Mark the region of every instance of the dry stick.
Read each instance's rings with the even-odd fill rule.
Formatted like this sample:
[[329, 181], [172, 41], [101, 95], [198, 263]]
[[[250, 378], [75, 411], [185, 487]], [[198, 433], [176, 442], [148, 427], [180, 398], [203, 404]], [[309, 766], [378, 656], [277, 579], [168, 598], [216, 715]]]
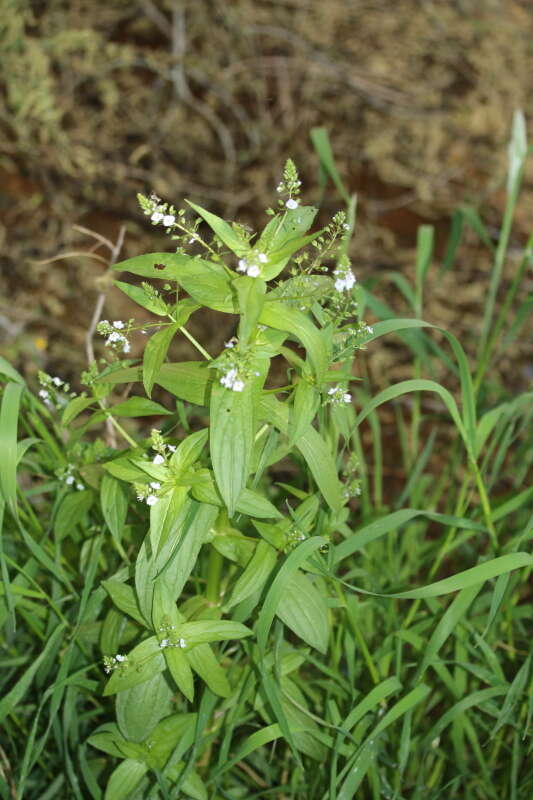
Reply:
[[[89, 366], [93, 363], [95, 359], [93, 343], [93, 339], [96, 328], [101, 318], [106, 298], [106, 290], [99, 292], [91, 321], [85, 337], [86, 353]], [[108, 264], [108, 268], [104, 278], [105, 279], [118, 258], [123, 245], [126, 228], [123, 224], [120, 228], [116, 243], [110, 247], [111, 251], [111, 256]], [[106, 423], [107, 435], [110, 446], [116, 449], [117, 445], [115, 428], [116, 422], [110, 417], [106, 417]], [[102, 408], [104, 408], [103, 401], [101, 401]]]

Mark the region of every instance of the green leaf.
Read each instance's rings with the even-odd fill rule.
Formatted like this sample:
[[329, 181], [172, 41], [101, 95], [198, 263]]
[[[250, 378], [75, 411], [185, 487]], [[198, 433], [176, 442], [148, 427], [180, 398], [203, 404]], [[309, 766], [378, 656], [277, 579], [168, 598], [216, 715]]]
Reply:
[[141, 287], [114, 280], [113, 284], [137, 304], [154, 314], [159, 316], [166, 317], [169, 311], [167, 304], [162, 297], [156, 296], [151, 296]]
[[235, 584], [230, 598], [226, 606], [227, 610], [251, 596], [255, 592], [261, 590], [268, 579], [276, 563], [277, 557], [277, 551], [265, 541], [261, 539], [257, 544], [254, 555]]
[[311, 235], [290, 237], [277, 249], [268, 254], [268, 262], [264, 267], [262, 271], [265, 280], [271, 280], [279, 275], [290, 260], [292, 255], [305, 247], [324, 233], [324, 228], [312, 234]]
[[63, 498], [60, 504], [54, 522], [55, 535], [59, 541], [71, 534], [76, 526], [83, 521], [92, 506], [94, 498], [93, 492], [89, 490], [70, 492]]
[[194, 300], [201, 306], [228, 313], [238, 313], [237, 299], [232, 284], [232, 274], [221, 265], [194, 257], [173, 253], [151, 253], [137, 256], [114, 265], [115, 270], [126, 271], [146, 278], [177, 281]]
[[151, 680], [165, 669], [165, 660], [157, 638], [153, 636], [144, 640], [133, 649], [128, 655], [124, 666], [120, 666], [111, 676], [102, 693], [106, 696], [121, 692]]
[[312, 142], [320, 161], [320, 165], [323, 172], [330, 177], [344, 202], [348, 205], [350, 201], [349, 195], [341, 179], [336, 167], [327, 129], [323, 127], [316, 127], [311, 129], [310, 136]]
[[183, 650], [178, 647], [168, 647], [164, 649], [164, 656], [171, 675], [177, 687], [187, 699], [192, 703], [194, 699], [194, 681], [192, 671], [187, 658]]
[[169, 415], [173, 413], [154, 401], [141, 397], [131, 397], [124, 401], [107, 409], [108, 412], [114, 416], [134, 418], [141, 416], [152, 416]]
[[275, 329], [288, 332], [301, 342], [306, 349], [309, 361], [313, 368], [317, 382], [321, 384], [328, 365], [328, 350], [324, 341], [324, 331], [319, 331], [307, 316], [298, 310], [290, 308], [278, 301], [268, 301], [268, 294], [267, 300], [260, 316], [259, 322]]
[[218, 488], [231, 518], [235, 511], [248, 477], [253, 449], [254, 424], [253, 419], [253, 384], [250, 378], [240, 393], [226, 388], [216, 382], [212, 387], [210, 410], [210, 447], [213, 470]]
[[180, 636], [184, 638], [188, 647], [193, 647], [198, 644], [220, 641], [240, 639], [252, 635], [252, 631], [241, 623], [228, 620], [203, 620], [183, 623], [179, 630]]
[[133, 797], [133, 792], [149, 769], [147, 765], [136, 760], [129, 758], [121, 763], [113, 772], [108, 782], [103, 800], [128, 800]]
[[303, 376], [299, 381], [294, 392], [292, 407], [290, 411], [289, 422], [289, 446], [292, 448], [299, 439], [307, 430], [311, 424], [317, 411], [320, 399], [319, 393], [316, 390]]
[[118, 609], [131, 617], [137, 622], [142, 625], [146, 625], [146, 622], [142, 616], [139, 609], [135, 593], [132, 587], [127, 584], [112, 578], [102, 582], [102, 585], [111, 598], [113, 602]]
[[140, 684], [120, 692], [116, 699], [116, 712], [117, 720], [120, 731], [125, 738], [133, 742], [141, 742], [147, 738], [159, 722], [172, 711], [172, 690], [162, 674], [155, 674], [152, 678]]
[[206, 643], [198, 645], [186, 652], [187, 658], [192, 668], [202, 679], [213, 693], [222, 697], [228, 697], [231, 693], [231, 688], [227, 678], [225, 670], [219, 664], [209, 644]]
[[179, 327], [179, 324], [172, 324], [160, 330], [148, 339], [143, 356], [143, 382], [146, 393], [150, 398], [155, 380], [166, 356], [171, 342]]
[[17, 482], [16, 478], [17, 460], [17, 439], [19, 406], [24, 386], [19, 383], [9, 382], [4, 390], [0, 412], [0, 452], [2, 456], [0, 460], [0, 489], [7, 506], [13, 515], [17, 515]]
[[328, 611], [325, 599], [315, 587], [309, 577], [298, 570], [286, 585], [280, 599], [277, 609], [276, 614], [293, 632], [307, 643], [321, 652], [326, 654], [329, 636]]
[[234, 279], [233, 284], [235, 288], [239, 299], [240, 319], [238, 333], [240, 346], [244, 348], [248, 345], [251, 336], [256, 326], [265, 302], [266, 286], [265, 282], [259, 278], [254, 278], [244, 275]]
[[297, 209], [285, 211], [277, 214], [271, 219], [265, 227], [256, 245], [257, 250], [267, 252], [279, 250], [287, 244], [290, 240], [303, 235], [309, 230], [317, 214], [318, 210], [315, 206], [299, 206]]
[[25, 383], [24, 379], [20, 373], [12, 367], [6, 359], [0, 356], [0, 375], [4, 375], [8, 377], [11, 381], [24, 385]]
[[100, 489], [100, 500], [103, 516], [119, 552], [122, 552], [122, 548], [121, 543], [124, 531], [128, 508], [128, 498], [120, 482], [115, 479], [111, 475], [106, 473], [102, 478]]
[[265, 651], [269, 631], [286, 588], [289, 586], [294, 575], [310, 556], [314, 552], [324, 545], [326, 540], [322, 537], [315, 536], [305, 541], [292, 551], [280, 568], [270, 587], [258, 617], [256, 627], [258, 644], [261, 651]]
[[[212, 371], [205, 362], [187, 361], [188, 362], [163, 364], [158, 372], [154, 382], [157, 383], [172, 394], [181, 399], [205, 407], [208, 403], [208, 395], [214, 376]], [[142, 381], [142, 367], [129, 367], [115, 370], [99, 377], [96, 383], [105, 382], [115, 384]]]
[[76, 397], [68, 403], [63, 412], [61, 419], [61, 425], [65, 427], [69, 426], [72, 421], [82, 412], [92, 405], [96, 403], [95, 398], [83, 397]]
[[248, 247], [225, 220], [195, 204], [190, 201], [186, 201], [191, 208], [202, 217], [219, 239], [238, 257], [245, 255], [248, 249]]

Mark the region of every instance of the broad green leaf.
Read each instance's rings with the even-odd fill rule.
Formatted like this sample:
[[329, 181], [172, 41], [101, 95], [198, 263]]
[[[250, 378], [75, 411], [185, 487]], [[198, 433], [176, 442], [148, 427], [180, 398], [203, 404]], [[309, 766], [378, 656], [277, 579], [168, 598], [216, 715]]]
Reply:
[[200, 621], [187, 622], [182, 624], [179, 631], [181, 637], [185, 639], [187, 647], [210, 642], [240, 639], [252, 635], [252, 631], [248, 628], [240, 623], [229, 620], [204, 620]]
[[129, 758], [122, 762], [113, 772], [108, 782], [103, 800], [129, 800], [133, 795], [134, 791], [148, 770], [147, 765], [136, 760]]
[[195, 204], [187, 200], [188, 205], [202, 217], [216, 235], [237, 257], [241, 257], [246, 254], [248, 247], [225, 220]]
[[258, 617], [256, 628], [258, 645], [261, 651], [265, 651], [269, 632], [283, 595], [297, 571], [314, 552], [324, 545], [325, 541], [323, 537], [315, 536], [301, 543], [297, 548], [292, 551], [280, 568], [270, 587]]
[[[271, 502], [257, 491], [245, 488], [242, 492], [239, 500], [236, 506], [236, 511], [240, 512], [252, 517], [263, 519], [281, 518], [282, 516]], [[191, 492], [194, 498], [201, 502], [222, 507], [224, 504], [223, 500], [214, 483], [209, 472], [202, 469], [201, 480], [193, 484]]]
[[172, 324], [158, 331], [148, 339], [143, 356], [143, 383], [147, 396], [151, 397], [153, 385], [166, 356], [171, 342], [180, 325]]
[[171, 466], [183, 471], [188, 469], [196, 463], [200, 457], [208, 439], [209, 431], [207, 427], [188, 436], [180, 443], [170, 459]]
[[246, 347], [256, 326], [265, 302], [266, 286], [265, 282], [259, 278], [255, 278], [244, 275], [234, 279], [233, 284], [237, 293], [239, 302], [240, 316], [238, 333], [239, 341], [241, 347]]
[[202, 679], [213, 693], [222, 697], [228, 697], [231, 692], [231, 688], [227, 678], [225, 670], [219, 664], [209, 644], [206, 643], [198, 645], [187, 651], [187, 658], [192, 668]]
[[141, 742], [147, 738], [158, 723], [172, 711], [172, 690], [162, 674], [155, 674], [152, 678], [140, 684], [119, 693], [116, 698], [116, 713], [117, 721], [120, 731], [126, 739], [135, 742]]
[[191, 667], [184, 651], [178, 647], [166, 647], [164, 651], [165, 660], [170, 673], [177, 687], [187, 699], [189, 702], [193, 702], [194, 696], [194, 681]]
[[140, 287], [115, 280], [113, 284], [137, 304], [154, 314], [160, 316], [165, 317], [169, 314], [169, 309], [163, 298], [159, 296], [151, 296]]
[[132, 587], [127, 584], [112, 578], [102, 582], [103, 587], [109, 595], [118, 609], [133, 618], [134, 620], [142, 625], [147, 625], [141, 614], [138, 605], [135, 593]]
[[114, 265], [115, 270], [126, 271], [143, 277], [152, 279], [177, 281], [198, 304], [216, 310], [228, 313], [238, 313], [237, 299], [232, 284], [232, 274], [221, 265], [194, 257], [173, 253], [151, 253], [137, 256]]
[[[203, 362], [190, 361], [188, 362], [163, 364], [157, 374], [154, 381], [172, 394], [181, 399], [205, 407], [208, 403], [208, 392], [214, 378], [213, 371], [209, 369], [207, 363]], [[115, 384], [142, 381], [142, 367], [129, 367], [118, 369], [100, 376], [96, 383], [105, 382]]]
[[210, 448], [213, 470], [218, 488], [231, 517], [234, 513], [249, 475], [254, 433], [253, 385], [250, 378], [245, 384], [243, 391], [237, 392], [224, 387], [218, 382], [214, 384], [211, 393], [210, 416]]
[[107, 409], [108, 412], [114, 416], [135, 418], [141, 416], [153, 416], [168, 415], [174, 413], [159, 404], [146, 398], [140, 397], [131, 397], [126, 400], [118, 404]]
[[102, 693], [106, 696], [121, 692], [151, 680], [164, 670], [166, 665], [162, 650], [160, 649], [157, 637], [153, 636], [144, 640], [133, 649], [127, 656], [127, 660], [114, 671], [107, 683]]
[[324, 337], [324, 331], [319, 331], [307, 316], [294, 308], [289, 308], [279, 301], [270, 301], [267, 294], [267, 300], [259, 318], [260, 323], [279, 330], [288, 332], [301, 342], [306, 349], [309, 360], [313, 368], [317, 382], [320, 384], [327, 369], [328, 363], [328, 351]]
[[63, 412], [61, 419], [61, 425], [65, 427], [69, 426], [72, 421], [82, 412], [91, 406], [96, 404], [95, 398], [90, 397], [76, 397], [68, 403]]
[[120, 482], [110, 475], [106, 473], [102, 478], [100, 489], [100, 500], [103, 516], [119, 551], [120, 552], [128, 508], [128, 498], [124, 489]]
[[276, 563], [277, 557], [276, 550], [272, 547], [264, 540], [260, 540], [257, 544], [255, 552], [252, 558], [235, 584], [230, 598], [226, 605], [226, 609], [230, 609], [237, 604], [241, 602], [263, 587], [271, 573]]
[[303, 235], [309, 230], [317, 214], [318, 210], [315, 206], [299, 206], [297, 209], [284, 211], [275, 215], [266, 225], [256, 245], [257, 250], [267, 253], [281, 249], [290, 240]]
[[59, 541], [73, 533], [76, 526], [83, 521], [92, 506], [94, 498], [93, 492], [89, 490], [68, 492], [64, 497], [59, 506], [54, 522], [55, 535]]
[[324, 597], [314, 586], [310, 577], [298, 570], [286, 584], [277, 607], [276, 614], [293, 632], [311, 646], [323, 653], [327, 651], [329, 635], [328, 610]]
[[324, 228], [312, 234], [304, 236], [296, 236], [292, 238], [288, 238], [280, 247], [268, 253], [268, 261], [263, 268], [262, 273], [265, 280], [271, 280], [279, 275], [290, 260], [291, 256], [318, 238], [324, 232]]
[[292, 447], [307, 430], [313, 420], [319, 405], [320, 397], [314, 386], [309, 383], [303, 376], [299, 381], [294, 392], [292, 407], [290, 411], [289, 422], [289, 446]]

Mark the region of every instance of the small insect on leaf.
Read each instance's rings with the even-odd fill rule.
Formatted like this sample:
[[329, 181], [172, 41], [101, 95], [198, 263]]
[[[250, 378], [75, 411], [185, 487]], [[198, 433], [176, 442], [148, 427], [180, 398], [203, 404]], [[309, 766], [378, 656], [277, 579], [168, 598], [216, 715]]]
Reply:
[[165, 265], [161, 263], [154, 263], [154, 269], [161, 270], [162, 270], [166, 269], [166, 265]]

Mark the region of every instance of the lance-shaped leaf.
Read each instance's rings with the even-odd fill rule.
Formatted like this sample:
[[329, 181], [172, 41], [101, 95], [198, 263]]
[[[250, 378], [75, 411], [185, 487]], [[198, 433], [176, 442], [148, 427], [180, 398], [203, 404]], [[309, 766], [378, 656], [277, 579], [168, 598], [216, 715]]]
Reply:
[[277, 555], [277, 551], [264, 540], [260, 540], [257, 545], [254, 555], [237, 581], [232, 592], [231, 597], [226, 606], [228, 610], [239, 603], [243, 601], [262, 588], [268, 579], [276, 563]]
[[177, 281], [194, 300], [201, 305], [220, 311], [230, 313], [237, 313], [238, 309], [237, 298], [232, 285], [232, 277], [230, 272], [222, 265], [195, 257], [174, 253], [163, 253], [159, 252], [137, 256], [114, 265], [114, 270], [125, 271], [147, 278]]
[[259, 278], [254, 278], [247, 276], [239, 276], [233, 282], [239, 298], [240, 318], [238, 335], [239, 341], [241, 347], [246, 347], [250, 339], [252, 333], [257, 323], [265, 302], [266, 285], [264, 281]]
[[104, 695], [111, 695], [141, 684], [151, 679], [156, 675], [164, 670], [166, 665], [157, 637], [153, 636], [139, 643], [127, 656], [127, 659], [113, 673], [104, 690]]
[[187, 649], [199, 644], [221, 641], [240, 639], [252, 635], [252, 631], [241, 623], [228, 620], [203, 620], [197, 621], [187, 622], [181, 625], [179, 630], [179, 634], [185, 641]]
[[143, 356], [143, 383], [147, 396], [151, 397], [152, 388], [158, 373], [165, 359], [171, 342], [179, 327], [179, 324], [172, 324], [160, 330], [148, 339]]
[[[153, 381], [180, 399], [201, 406], [207, 405], [210, 386], [214, 379], [213, 371], [209, 370], [206, 362], [188, 361], [180, 363], [172, 363], [162, 364]], [[127, 383], [141, 381], [143, 377], [142, 367], [128, 367], [117, 369], [99, 376], [96, 382], [114, 384]]]
[[225, 672], [218, 662], [209, 644], [205, 643], [196, 646], [190, 650], [186, 650], [186, 656], [192, 668], [202, 679], [213, 693], [223, 697], [228, 697], [232, 691]]
[[267, 300], [259, 318], [259, 322], [275, 329], [285, 331], [291, 334], [304, 345], [307, 351], [308, 358], [313, 368], [317, 382], [321, 383], [328, 366], [328, 350], [326, 346], [325, 331], [319, 331], [307, 316], [298, 310], [290, 308], [278, 301], [268, 301], [268, 294]]
[[248, 251], [249, 247], [237, 234], [231, 226], [224, 220], [216, 215], [187, 200], [188, 205], [200, 215], [216, 235], [237, 257], [242, 257]]
[[317, 590], [308, 576], [298, 570], [284, 588], [276, 612], [277, 616], [295, 633], [307, 643], [321, 652], [326, 653], [329, 635], [328, 612], [325, 600], [322, 594]]
[[213, 469], [219, 491], [228, 509], [229, 515], [233, 516], [248, 477], [253, 447], [253, 387], [251, 379], [247, 379], [243, 391], [238, 392], [224, 387], [217, 382], [213, 386], [211, 394], [210, 415], [210, 446]]

